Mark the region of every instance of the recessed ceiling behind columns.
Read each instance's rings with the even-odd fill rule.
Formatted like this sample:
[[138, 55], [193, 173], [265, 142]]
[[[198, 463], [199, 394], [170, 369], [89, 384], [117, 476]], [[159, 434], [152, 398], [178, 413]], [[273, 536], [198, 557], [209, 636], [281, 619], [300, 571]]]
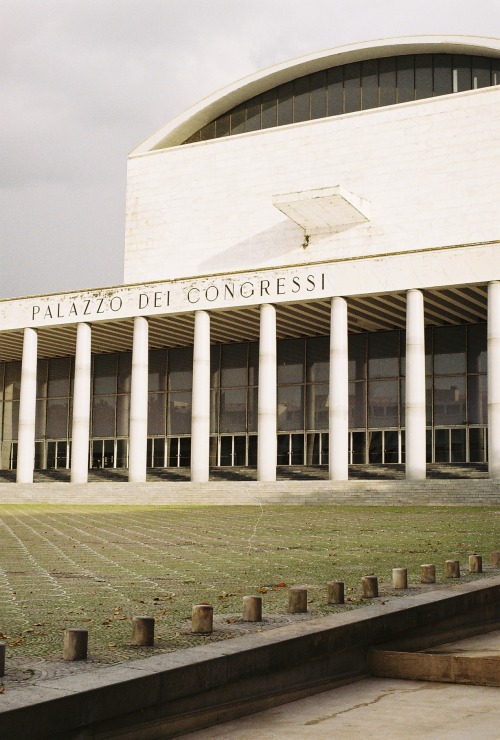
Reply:
[[[487, 287], [483, 284], [458, 287], [424, 290], [425, 326], [436, 326], [483, 322], [487, 317]], [[380, 331], [406, 327], [406, 292], [347, 298], [349, 332]], [[330, 329], [330, 298], [314, 301], [276, 305], [278, 339], [328, 334]], [[216, 310], [211, 312], [211, 341], [215, 344], [258, 340], [259, 335], [260, 315], [259, 306], [238, 309]], [[149, 317], [149, 344], [151, 348], [189, 346], [193, 345], [194, 323], [193, 313]], [[120, 321], [92, 323], [92, 352], [96, 354], [132, 350], [133, 318]], [[38, 330], [38, 353], [40, 358], [75, 355], [76, 324], [43, 328]], [[21, 360], [23, 335], [22, 331], [0, 332], [0, 361]]]

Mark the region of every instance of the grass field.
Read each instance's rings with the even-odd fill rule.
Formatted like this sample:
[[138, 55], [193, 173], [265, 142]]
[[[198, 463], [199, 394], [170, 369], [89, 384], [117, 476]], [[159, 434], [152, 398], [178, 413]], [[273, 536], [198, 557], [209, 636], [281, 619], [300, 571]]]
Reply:
[[[208, 638], [191, 635], [188, 627], [192, 605], [201, 601], [212, 603], [217, 614], [226, 615], [228, 624], [236, 622], [243, 594], [262, 592], [264, 614], [285, 614], [287, 605], [286, 588], [277, 584], [307, 584], [310, 589], [310, 609], [316, 615], [360, 606], [360, 577], [366, 573], [378, 574], [381, 592], [389, 592], [392, 567], [408, 567], [409, 582], [417, 583], [421, 563], [436, 563], [439, 583], [445, 558], [459, 559], [464, 568], [469, 554], [475, 552], [487, 557], [491, 551], [500, 549], [500, 508], [410, 508], [290, 506], [242, 507], [84, 507], [4, 505], [0, 507], [0, 640], [7, 642], [9, 656], [61, 658], [63, 629], [71, 625], [89, 628], [89, 651], [98, 661], [113, 662], [136, 657], [138, 649], [130, 646], [131, 619], [135, 614], [156, 616], [156, 652], [173, 650], [205, 642]], [[328, 607], [325, 602], [325, 582], [336, 579], [345, 581], [348, 600], [345, 607]], [[210, 639], [225, 639], [229, 635], [219, 632]]]

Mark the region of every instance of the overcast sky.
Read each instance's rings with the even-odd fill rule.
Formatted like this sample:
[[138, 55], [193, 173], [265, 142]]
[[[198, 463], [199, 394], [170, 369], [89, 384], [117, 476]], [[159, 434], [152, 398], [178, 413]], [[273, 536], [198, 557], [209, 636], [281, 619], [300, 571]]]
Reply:
[[236, 0], [0, 0], [0, 298], [122, 283], [126, 170], [127, 153], [163, 124], [198, 100], [239, 78], [273, 64], [308, 53], [348, 43], [390, 36], [421, 34], [464, 34], [500, 37], [500, 0]]

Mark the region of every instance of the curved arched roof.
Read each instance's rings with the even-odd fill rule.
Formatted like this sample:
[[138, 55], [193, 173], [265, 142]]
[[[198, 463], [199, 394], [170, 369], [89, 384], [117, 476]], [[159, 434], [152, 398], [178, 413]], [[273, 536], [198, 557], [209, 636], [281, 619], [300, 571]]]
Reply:
[[416, 36], [383, 39], [349, 45], [327, 50], [302, 57], [268, 68], [235, 82], [194, 105], [155, 132], [131, 152], [131, 156], [180, 145], [195, 132], [232, 108], [261, 93], [302, 76], [323, 70], [329, 67], [378, 58], [405, 54], [448, 53], [495, 57], [500, 57], [500, 39], [496, 38], [461, 36]]

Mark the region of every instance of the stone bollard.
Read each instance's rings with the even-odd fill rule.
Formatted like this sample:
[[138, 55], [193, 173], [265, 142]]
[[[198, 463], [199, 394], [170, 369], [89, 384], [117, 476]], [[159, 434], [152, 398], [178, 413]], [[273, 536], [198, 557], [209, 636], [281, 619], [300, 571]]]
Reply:
[[482, 555], [472, 554], [469, 557], [469, 573], [482, 573]]
[[5, 672], [5, 663], [6, 651], [6, 647], [5, 643], [0, 642], [0, 677], [4, 676]]
[[77, 628], [67, 628], [64, 633], [63, 660], [70, 661], [84, 660], [87, 658], [88, 640], [88, 630]]
[[192, 632], [198, 634], [209, 634], [213, 632], [213, 608], [211, 605], [199, 604], [192, 607]]
[[407, 589], [407, 568], [392, 568], [392, 581], [394, 589]]
[[500, 551], [496, 551], [491, 553], [490, 559], [490, 563], [491, 567], [496, 568], [500, 568]]
[[340, 604], [344, 604], [344, 583], [339, 581], [333, 581], [327, 583], [327, 602], [329, 605]]
[[460, 578], [460, 566], [458, 560], [446, 560], [444, 566], [444, 574], [446, 578]]
[[303, 587], [293, 587], [289, 589], [288, 613], [294, 614], [297, 613], [307, 613], [307, 589]]
[[255, 595], [243, 596], [243, 601], [242, 620], [249, 622], [262, 622], [262, 597]]
[[362, 576], [362, 598], [373, 598], [378, 597], [378, 578], [373, 575]]
[[138, 646], [145, 646], [149, 647], [154, 646], [154, 641], [155, 621], [154, 617], [137, 616], [132, 618], [132, 644]]
[[436, 584], [436, 569], [434, 564], [424, 564], [420, 566], [420, 582], [423, 584]]

